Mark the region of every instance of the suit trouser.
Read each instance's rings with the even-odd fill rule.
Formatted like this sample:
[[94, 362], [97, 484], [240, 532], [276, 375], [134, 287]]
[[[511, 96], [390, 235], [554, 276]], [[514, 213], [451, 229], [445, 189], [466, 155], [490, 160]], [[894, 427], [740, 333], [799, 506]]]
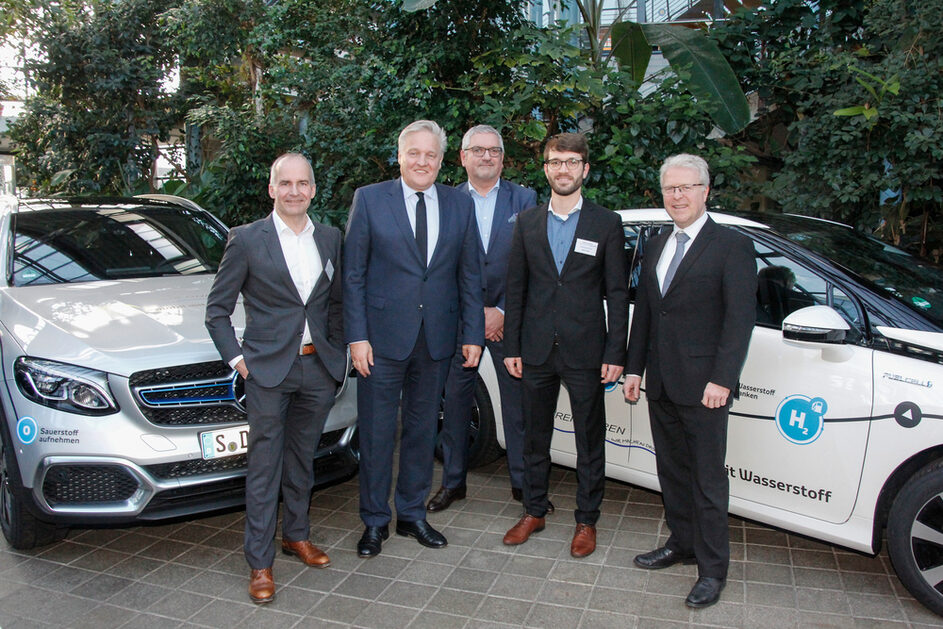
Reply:
[[694, 554], [697, 559], [699, 575], [704, 577], [726, 578], [729, 561], [728, 505], [729, 499], [729, 479], [725, 464], [727, 433], [728, 406], [712, 409], [702, 406], [681, 406], [664, 398], [648, 401], [658, 476], [661, 487], [667, 523], [671, 533], [666, 545], [669, 549], [684, 554]]
[[316, 449], [328, 414], [333, 405], [337, 384], [316, 355], [296, 357], [288, 375], [279, 385], [269, 388], [258, 385], [250, 374], [246, 382], [246, 403], [249, 426], [248, 463], [246, 482], [246, 517], [244, 548], [247, 561], [253, 570], [271, 567], [275, 556], [274, 541], [280, 488], [283, 502], [282, 538], [289, 541], [307, 540], [309, 535], [309, 505], [314, 479], [313, 466]]
[[525, 426], [523, 499], [526, 513], [536, 517], [543, 517], [549, 508], [548, 491], [551, 460], [550, 449], [554, 428], [554, 416], [561, 381], [565, 384], [570, 397], [577, 454], [577, 488], [575, 518], [577, 523], [595, 525], [599, 516], [605, 481], [605, 419], [604, 392], [599, 368], [576, 369], [566, 366], [558, 348], [556, 344], [546, 362], [540, 365], [524, 364], [522, 376], [523, 409]]
[[[462, 366], [465, 361], [460, 343], [452, 359], [445, 387], [444, 410], [441, 438], [443, 461], [443, 473], [442, 486], [451, 489], [466, 485], [468, 445], [468, 430], [477, 382], [478, 368], [466, 368]], [[486, 341], [495, 368], [500, 395], [502, 417], [511, 487], [522, 488], [524, 480], [523, 447], [524, 431], [520, 380], [511, 376], [504, 364], [505, 353], [503, 341]]]
[[404, 361], [375, 356], [370, 376], [358, 378], [358, 426], [360, 445], [360, 516], [366, 526], [383, 526], [391, 521], [391, 512], [388, 502], [392, 480], [392, 467], [397, 428], [397, 415], [402, 397], [400, 452], [399, 467], [395, 493], [395, 505], [398, 519], [404, 521], [424, 520], [426, 516], [425, 502], [431, 483], [439, 406], [450, 359], [434, 360], [429, 353], [422, 327], [414, 349]]

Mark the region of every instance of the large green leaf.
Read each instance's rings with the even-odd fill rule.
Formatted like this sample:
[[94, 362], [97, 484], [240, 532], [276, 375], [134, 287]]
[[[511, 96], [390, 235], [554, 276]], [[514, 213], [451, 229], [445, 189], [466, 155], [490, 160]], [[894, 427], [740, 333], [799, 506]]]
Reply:
[[749, 105], [736, 77], [717, 45], [698, 30], [676, 25], [650, 24], [640, 25], [648, 41], [660, 47], [664, 55], [673, 67], [690, 67], [690, 79], [687, 83], [688, 89], [699, 99], [708, 100], [716, 105], [711, 117], [719, 127], [729, 134], [742, 130], [750, 121]]
[[404, 0], [403, 5], [403, 9], [407, 11], [413, 12], [427, 9], [436, 4], [437, 0]]
[[641, 85], [643, 81], [651, 56], [651, 45], [648, 41], [640, 25], [633, 22], [620, 22], [612, 25], [610, 33], [612, 45], [612, 53], [619, 61], [621, 65], [626, 66], [634, 80]]

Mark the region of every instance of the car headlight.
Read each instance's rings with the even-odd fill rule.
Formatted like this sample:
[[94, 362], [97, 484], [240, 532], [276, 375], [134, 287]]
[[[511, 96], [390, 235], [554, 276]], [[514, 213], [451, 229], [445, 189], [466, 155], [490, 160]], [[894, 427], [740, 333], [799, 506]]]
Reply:
[[118, 412], [118, 406], [111, 393], [106, 373], [68, 364], [34, 358], [20, 357], [14, 363], [15, 380], [20, 391], [27, 398], [42, 405], [68, 412], [86, 415], [100, 416]]

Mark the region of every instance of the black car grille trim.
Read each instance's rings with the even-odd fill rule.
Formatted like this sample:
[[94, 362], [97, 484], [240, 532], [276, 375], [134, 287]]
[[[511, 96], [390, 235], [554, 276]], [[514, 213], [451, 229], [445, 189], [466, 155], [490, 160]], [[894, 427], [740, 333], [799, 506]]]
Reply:
[[44, 499], [52, 507], [74, 504], [121, 502], [129, 500], [139, 489], [140, 483], [129, 471], [122, 467], [114, 465], [57, 465], [50, 468], [45, 475], [42, 488]]

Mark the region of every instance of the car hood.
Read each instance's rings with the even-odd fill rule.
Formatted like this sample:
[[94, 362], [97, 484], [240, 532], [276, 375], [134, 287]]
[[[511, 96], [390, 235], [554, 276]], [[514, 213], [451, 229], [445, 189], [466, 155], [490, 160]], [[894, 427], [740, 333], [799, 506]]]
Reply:
[[[221, 359], [204, 326], [206, 297], [212, 285], [214, 275], [198, 275], [8, 288], [0, 294], [0, 317], [7, 332], [27, 355], [65, 362], [126, 376], [140, 370]], [[241, 304], [236, 309], [233, 319], [238, 334], [245, 325]]]

